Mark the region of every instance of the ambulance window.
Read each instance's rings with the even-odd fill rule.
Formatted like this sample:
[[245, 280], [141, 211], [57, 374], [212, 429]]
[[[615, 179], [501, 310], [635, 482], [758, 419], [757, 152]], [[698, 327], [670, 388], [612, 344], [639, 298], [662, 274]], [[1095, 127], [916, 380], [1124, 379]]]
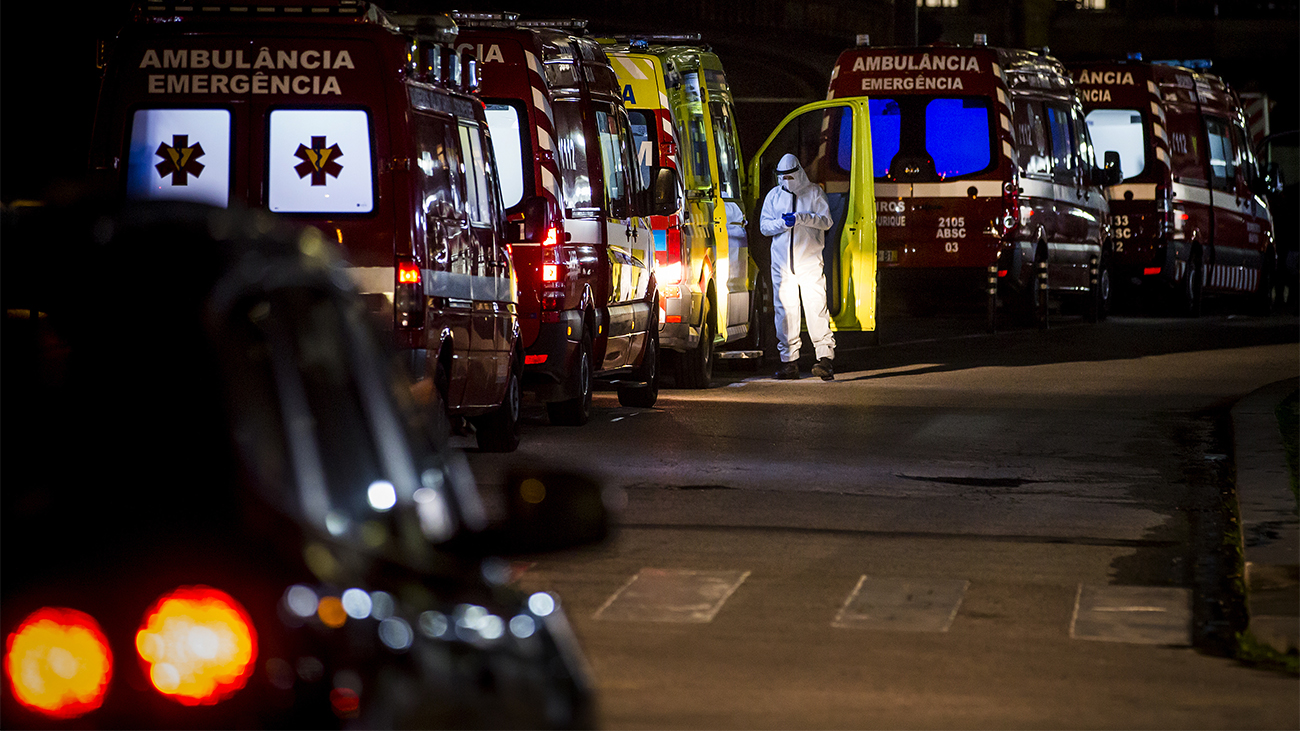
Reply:
[[726, 105], [720, 102], [710, 102], [711, 117], [713, 125], [713, 135], [718, 163], [720, 197], [724, 199], [737, 200], [741, 197], [740, 170], [743, 166], [743, 161], [736, 147], [734, 125]]
[[562, 179], [564, 206], [571, 212], [584, 210], [588, 215], [592, 210], [592, 196], [587, 146], [579, 105], [576, 101], [558, 100], [552, 106], [556, 127], [557, 163]]
[[446, 125], [442, 119], [417, 112], [414, 116], [417, 153], [415, 165], [419, 175], [419, 187], [422, 198], [421, 207], [426, 216], [451, 217], [450, 212], [455, 205], [450, 170], [452, 166], [446, 141]]
[[688, 182], [688, 186], [698, 190], [708, 189], [712, 187], [712, 177], [709, 162], [709, 149], [703, 115], [703, 104], [698, 73], [689, 73], [684, 76], [686, 82], [684, 86], [687, 100], [684, 122], [685, 152], [692, 179]]
[[1107, 151], [1114, 151], [1119, 154], [1121, 170], [1125, 179], [1131, 179], [1141, 174], [1145, 168], [1146, 144], [1143, 117], [1139, 111], [1130, 109], [1094, 109], [1086, 113], [1086, 121], [1090, 136], [1103, 161]]
[[503, 102], [487, 102], [486, 107], [486, 116], [491, 135], [493, 152], [497, 165], [504, 208], [513, 207], [521, 201], [525, 193], [525, 172], [532, 174], [532, 156], [529, 151], [527, 136], [525, 132], [528, 128], [522, 111], [514, 105]]
[[482, 225], [492, 224], [491, 207], [491, 200], [481, 139], [475, 128], [469, 125], [461, 124], [459, 128], [459, 137], [462, 154], [462, 167], [465, 183], [467, 199], [467, 209], [472, 223]]
[[1049, 104], [1047, 108], [1052, 148], [1052, 169], [1054, 175], [1063, 178], [1071, 178], [1076, 168], [1076, 141], [1071, 131], [1070, 119], [1068, 109]]
[[231, 152], [231, 113], [222, 109], [145, 109], [134, 112], [130, 134], [130, 145], [127, 156], [127, 196], [132, 199], [193, 201], [224, 207], [229, 203]]
[[617, 116], [606, 111], [596, 110], [596, 116], [602, 162], [604, 188], [609, 215], [618, 218], [624, 217], [628, 214], [630, 197], [628, 186], [628, 171], [625, 166], [623, 152], [627, 144], [626, 134], [621, 135]]
[[1041, 106], [1037, 103], [1026, 100], [1018, 99], [1013, 102], [1013, 128], [1018, 150], [1018, 164], [1022, 174], [1051, 174], [1050, 153], [1045, 123]]
[[984, 97], [966, 97], [962, 98], [939, 98], [931, 100], [926, 107], [926, 149], [934, 160], [936, 171], [942, 179], [979, 172], [988, 168], [992, 161], [992, 139], [990, 123], [991, 100]]
[[644, 110], [628, 109], [631, 133], [642, 182], [642, 187], [646, 189], [650, 188], [652, 171], [658, 163], [656, 151], [657, 147], [656, 132], [653, 112]]
[[[891, 162], [900, 150], [901, 118], [899, 103], [895, 99], [877, 98], [869, 98], [869, 109], [871, 121], [871, 137], [873, 164], [873, 175], [877, 178], [886, 178]], [[841, 149], [841, 167], [847, 167], [844, 163], [845, 155], [852, 152]]]
[[281, 213], [368, 213], [374, 208], [373, 172], [368, 112], [360, 110], [273, 110], [270, 116], [268, 160], [268, 206], [271, 211]]
[[1211, 187], [1224, 190], [1231, 190], [1235, 187], [1237, 163], [1235, 153], [1230, 140], [1228, 124], [1223, 120], [1206, 116], [1205, 120], [1208, 142], [1208, 153], [1211, 176]]

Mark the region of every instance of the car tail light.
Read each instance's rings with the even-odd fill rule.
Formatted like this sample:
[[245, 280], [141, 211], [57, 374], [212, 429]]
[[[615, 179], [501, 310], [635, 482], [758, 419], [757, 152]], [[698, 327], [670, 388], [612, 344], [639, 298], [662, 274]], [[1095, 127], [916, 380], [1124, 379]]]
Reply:
[[102, 705], [112, 674], [112, 654], [107, 641], [97, 622], [88, 615], [72, 609], [46, 607], [31, 613], [6, 640], [5, 668], [15, 697], [23, 705], [55, 718], [68, 719], [93, 711]]
[[137, 652], [147, 667], [147, 674], [154, 687], [161, 693], [185, 705], [215, 704], [244, 687], [253, 671], [257, 652], [257, 636], [251, 620], [242, 606], [228, 594], [206, 586], [180, 587], [164, 596], [147, 612], [135, 641]]
[[417, 262], [410, 260], [399, 260], [397, 267], [394, 300], [395, 315], [397, 326], [405, 328], [418, 328], [423, 326], [425, 309], [424, 304], [421, 270]]

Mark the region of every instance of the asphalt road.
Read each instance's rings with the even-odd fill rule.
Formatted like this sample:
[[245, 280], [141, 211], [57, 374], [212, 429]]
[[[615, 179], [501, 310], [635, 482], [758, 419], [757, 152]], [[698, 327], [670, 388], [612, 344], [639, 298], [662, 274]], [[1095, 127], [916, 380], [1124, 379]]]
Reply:
[[1300, 718], [1300, 683], [1293, 677], [1245, 667], [1212, 651], [1214, 586], [1204, 578], [1223, 527], [1213, 520], [1231, 436], [1222, 425], [1235, 398], [1300, 371], [1296, 317], [1253, 318], [1216, 314], [1196, 320], [1115, 317], [1097, 326], [1063, 319], [1047, 332], [1019, 330], [984, 336], [975, 321], [901, 320], [882, 323], [882, 346], [842, 336], [835, 381], [776, 382], [760, 374], [722, 372], [705, 391], [663, 390], [654, 410], [620, 408], [612, 392], [598, 393], [592, 421], [582, 428], [550, 427], [540, 407], [529, 408], [522, 447], [515, 456], [469, 455], [479, 479], [490, 484], [509, 463], [546, 461], [598, 475], [628, 497], [618, 538], [602, 546], [521, 564], [523, 586], [559, 593], [587, 652], [601, 695], [601, 722], [609, 728], [1295, 728]]

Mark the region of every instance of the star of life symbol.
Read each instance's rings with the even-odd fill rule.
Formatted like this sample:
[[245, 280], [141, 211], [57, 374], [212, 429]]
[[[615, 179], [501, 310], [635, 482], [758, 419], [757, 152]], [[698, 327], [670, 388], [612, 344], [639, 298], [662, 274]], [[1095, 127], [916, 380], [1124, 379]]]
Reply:
[[300, 144], [295, 154], [296, 157], [305, 161], [295, 166], [295, 170], [301, 178], [311, 175], [311, 186], [326, 186], [326, 174], [337, 178], [343, 167], [336, 160], [344, 155], [336, 144], [326, 147], [326, 136], [311, 136], [311, 147]]
[[206, 165], [196, 161], [205, 154], [200, 143], [188, 146], [188, 135], [173, 135], [172, 145], [161, 143], [155, 154], [163, 159], [155, 167], [161, 177], [172, 176], [172, 186], [184, 186], [188, 184], [188, 175], [200, 176]]

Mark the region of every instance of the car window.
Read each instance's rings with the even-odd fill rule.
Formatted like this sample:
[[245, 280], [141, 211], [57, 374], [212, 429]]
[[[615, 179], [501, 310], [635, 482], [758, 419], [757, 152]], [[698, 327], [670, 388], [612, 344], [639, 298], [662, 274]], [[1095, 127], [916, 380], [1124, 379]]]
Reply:
[[1040, 103], [1017, 98], [1013, 103], [1013, 128], [1018, 148], [1018, 164], [1021, 174], [1051, 174], [1051, 157], [1045, 120]]
[[521, 201], [526, 192], [525, 178], [532, 175], [532, 156], [529, 149], [526, 118], [522, 110], [510, 103], [488, 101], [485, 110], [488, 125], [491, 132], [492, 144], [501, 191], [503, 208], [511, 208]]
[[629, 109], [628, 112], [633, 143], [636, 151], [636, 156], [643, 187], [648, 189], [651, 185], [651, 175], [653, 167], [658, 164], [656, 153], [657, 145], [657, 131], [654, 124], [654, 115], [651, 110]]
[[555, 121], [557, 138], [557, 161], [561, 174], [565, 207], [571, 212], [584, 208], [590, 213], [593, 204], [586, 137], [583, 128], [579, 104], [575, 101], [557, 100], [552, 106]]
[[176, 200], [197, 202], [224, 207], [229, 203], [231, 159], [231, 112], [223, 109], [140, 109], [133, 114], [127, 158], [127, 197], [138, 200]]
[[374, 209], [374, 176], [372, 164], [369, 114], [360, 110], [273, 110], [270, 115], [267, 172], [268, 207], [271, 211], [281, 213], [367, 213]]
[[721, 102], [713, 101], [709, 103], [713, 127], [713, 137], [718, 163], [719, 189], [722, 199], [736, 200], [741, 197], [740, 168], [744, 166], [736, 146], [736, 140], [734, 124], [727, 106]]
[[684, 75], [686, 100], [684, 107], [684, 118], [678, 120], [681, 125], [679, 132], [685, 136], [683, 154], [691, 176], [690, 186], [696, 189], [710, 188], [713, 184], [709, 161], [709, 149], [706, 133], [703, 108], [703, 102], [698, 73], [688, 73]]
[[1218, 118], [1205, 117], [1205, 125], [1208, 142], [1208, 154], [1211, 178], [1210, 183], [1212, 187], [1223, 190], [1232, 190], [1236, 183], [1237, 154], [1231, 142], [1228, 122]]
[[1054, 104], [1047, 104], [1048, 127], [1050, 131], [1052, 171], [1055, 177], [1063, 181], [1072, 181], [1077, 167], [1077, 142], [1071, 127], [1071, 121], [1068, 109]]
[[1113, 151], [1119, 153], [1121, 169], [1125, 180], [1135, 178], [1143, 172], [1145, 168], [1147, 145], [1142, 113], [1133, 109], [1093, 109], [1086, 114], [1086, 121], [1091, 138], [1103, 161], [1106, 152]]
[[624, 152], [629, 143], [627, 134], [621, 127], [618, 116], [610, 110], [603, 111], [598, 109], [596, 115], [599, 143], [602, 161], [602, 173], [604, 188], [609, 215], [618, 218], [625, 217], [628, 213], [631, 193], [629, 189], [629, 171], [625, 165]]

